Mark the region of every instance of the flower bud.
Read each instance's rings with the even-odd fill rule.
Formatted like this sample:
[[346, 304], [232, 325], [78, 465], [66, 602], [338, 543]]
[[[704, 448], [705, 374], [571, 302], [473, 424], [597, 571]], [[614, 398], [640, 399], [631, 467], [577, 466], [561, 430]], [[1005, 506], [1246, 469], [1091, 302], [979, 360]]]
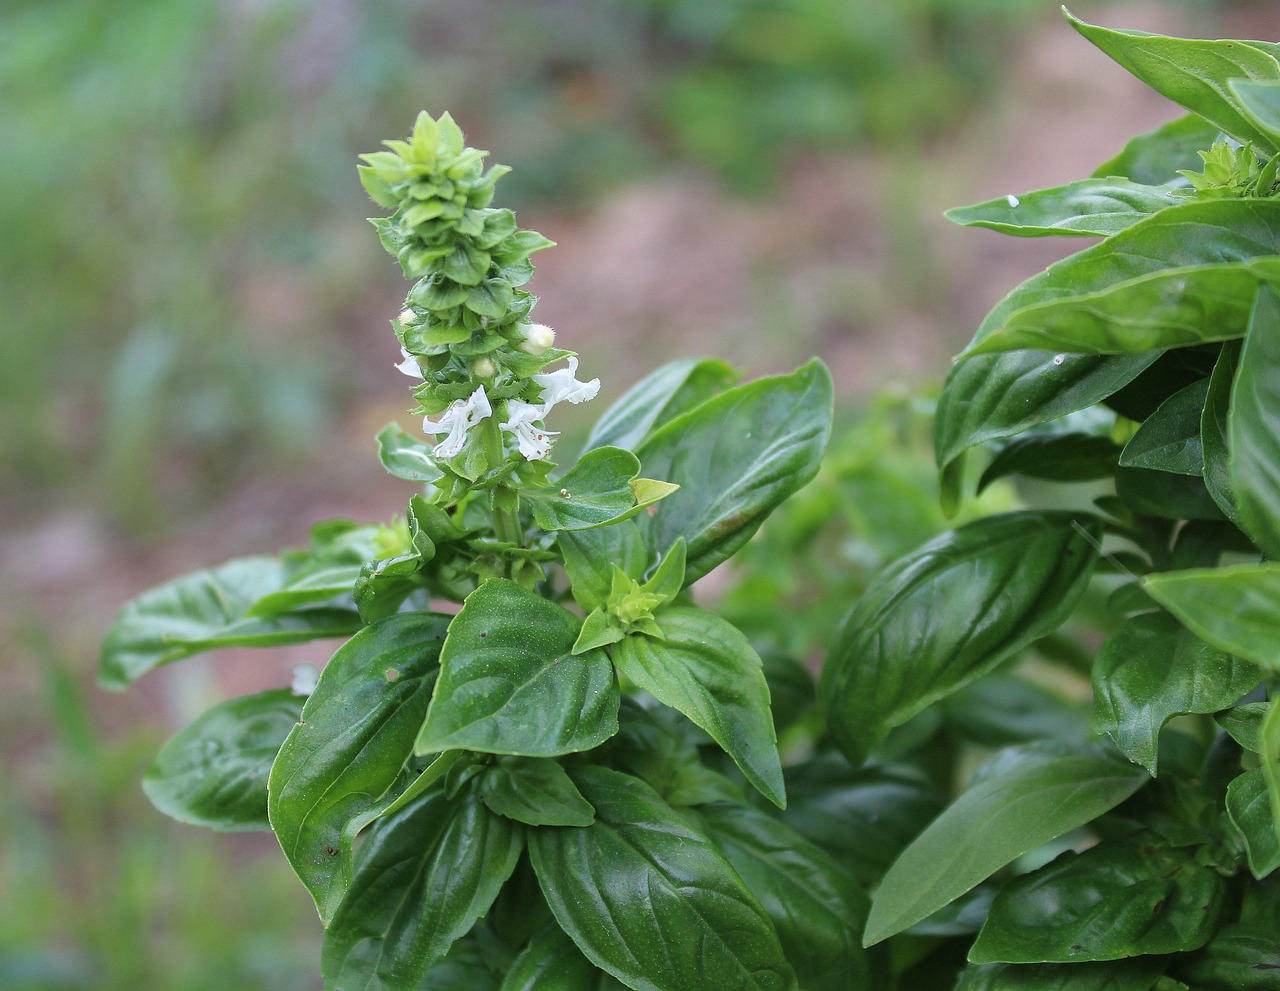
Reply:
[[555, 333], [553, 329], [541, 324], [525, 324], [520, 327], [524, 334], [524, 338], [518, 347], [523, 351], [532, 355], [539, 355], [544, 353], [553, 346], [555, 339]]
[[471, 367], [472, 375], [476, 378], [488, 380], [492, 378], [496, 373], [497, 369], [493, 361], [488, 356], [480, 356], [473, 361]]
[[417, 323], [417, 315], [410, 309], [406, 308], [398, 316], [397, 321], [403, 326], [410, 326]]

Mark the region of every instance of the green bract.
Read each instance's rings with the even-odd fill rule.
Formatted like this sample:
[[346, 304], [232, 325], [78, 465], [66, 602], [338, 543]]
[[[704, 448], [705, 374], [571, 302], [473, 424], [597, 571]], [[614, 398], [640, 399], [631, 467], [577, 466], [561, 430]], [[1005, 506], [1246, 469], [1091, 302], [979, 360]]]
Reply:
[[675, 361], [642, 379], [601, 415], [577, 458], [553, 465], [552, 407], [591, 401], [600, 387], [531, 315], [530, 254], [551, 244], [492, 203], [503, 167], [486, 168], [449, 116], [420, 115], [409, 138], [365, 157], [360, 179], [391, 216], [373, 223], [414, 284], [394, 328], [427, 435], [390, 425], [377, 436], [383, 465], [420, 489], [391, 524], [320, 523], [307, 550], [236, 560], [151, 590], [123, 608], [103, 650], [102, 682], [113, 688], [200, 651], [346, 637], [317, 681], [219, 703], [163, 748], [144, 786], [162, 812], [219, 829], [271, 828], [327, 927], [321, 966], [328, 991], [722, 991], [1103, 991], [1280, 988], [1280, 705], [1280, 197], [1280, 46], [1268, 42], [1190, 41], [1071, 22], [1083, 35], [1188, 114], [1130, 142], [1090, 178], [950, 211], [952, 220], [1021, 236], [1086, 235], [1102, 239], [1024, 282], [995, 306], [949, 374], [932, 419], [918, 401], [881, 398], [832, 442], [833, 383], [821, 363], [745, 383], [717, 359]]

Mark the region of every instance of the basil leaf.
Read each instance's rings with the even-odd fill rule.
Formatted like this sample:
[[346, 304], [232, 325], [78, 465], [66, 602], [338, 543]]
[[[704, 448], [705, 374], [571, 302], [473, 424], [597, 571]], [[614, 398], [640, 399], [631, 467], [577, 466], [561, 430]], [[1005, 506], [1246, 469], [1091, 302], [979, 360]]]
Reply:
[[1257, 927], [1241, 924], [1224, 926], [1211, 942], [1199, 952], [1173, 968], [1173, 973], [1195, 988], [1205, 991], [1280, 991], [1280, 946], [1275, 939], [1274, 917]]
[[570, 654], [582, 622], [562, 607], [507, 579], [489, 579], [470, 594], [451, 623], [441, 656], [441, 674], [414, 750], [421, 754], [456, 749], [534, 757], [550, 757], [593, 748], [617, 732], [618, 686], [608, 657], [600, 650]]
[[1280, 867], [1280, 831], [1272, 811], [1266, 778], [1262, 768], [1255, 768], [1235, 777], [1228, 785], [1226, 805], [1230, 821], [1244, 842], [1250, 870], [1260, 880]]
[[176, 820], [219, 830], [230, 831], [271, 829], [267, 821], [267, 779], [271, 764], [302, 710], [302, 699], [287, 690], [271, 690], [222, 702], [209, 709], [167, 742], [142, 781], [143, 789], [157, 809]]
[[474, 932], [455, 942], [443, 959], [431, 966], [420, 986], [435, 991], [500, 991], [500, 978], [492, 968], [492, 959], [487, 947], [474, 937]]
[[1044, 480], [1071, 482], [1109, 477], [1116, 466], [1119, 447], [1108, 437], [1092, 434], [1070, 433], [1035, 435], [1017, 438], [1002, 447], [985, 469], [977, 485], [979, 494], [996, 479], [1015, 474]]
[[829, 855], [780, 823], [777, 818], [755, 809], [723, 804], [706, 808], [702, 813], [712, 839], [758, 899], [774, 925], [784, 952], [804, 991], [844, 991], [850, 987], [874, 987], [871, 962], [857, 937], [864, 925], [870, 902], [850, 872]]
[[1155, 412], [1145, 420], [1124, 448], [1119, 459], [1120, 465], [1201, 477], [1205, 470], [1201, 432], [1201, 421], [1210, 385], [1209, 379], [1203, 379], [1180, 390], [1163, 402]]
[[1263, 674], [1252, 664], [1213, 648], [1186, 630], [1172, 615], [1162, 612], [1138, 615], [1127, 620], [1100, 646], [1092, 673], [1095, 703], [1094, 727], [1110, 736], [1123, 753], [1155, 775], [1157, 769], [1159, 732], [1166, 722], [1175, 715], [1212, 713], [1230, 707], [1259, 683]]
[[357, 830], [388, 802], [412, 750], [413, 743], [424, 716], [438, 669], [438, 658], [450, 617], [424, 613], [406, 613], [383, 620], [360, 632], [334, 654], [303, 707], [300, 720], [287, 737], [271, 770], [269, 808], [271, 825], [291, 866], [315, 899], [322, 921], [330, 920], [350, 881], [351, 852]]
[[1149, 595], [1172, 613], [1192, 632], [1218, 649], [1245, 659], [1271, 670], [1280, 670], [1280, 654], [1275, 646], [1280, 639], [1280, 564], [1248, 564], [1210, 569], [1191, 569], [1149, 575], [1142, 579], [1142, 585]]
[[307, 642], [316, 639], [349, 636], [363, 625], [354, 609], [317, 608], [252, 619], [247, 613], [259, 599], [281, 588], [285, 579], [283, 564], [276, 558], [254, 557], [232, 560], [212, 570], [199, 571], [144, 592], [121, 610], [105, 641], [102, 652], [99, 681], [105, 688], [122, 689], [153, 668], [209, 650], [235, 646], [267, 646]]
[[993, 964], [971, 965], [964, 970], [953, 991], [1149, 991], [1166, 968], [1164, 957], [1146, 956], [1113, 961], [1077, 963], [1069, 965], [1052, 964], [1028, 965]]
[[443, 474], [431, 452], [433, 445], [411, 435], [400, 428], [398, 424], [392, 423], [381, 429], [376, 436], [379, 446], [379, 457], [383, 466], [391, 475], [406, 480], [418, 482], [434, 482], [442, 478]]
[[654, 431], [672, 419], [692, 409], [730, 387], [737, 377], [731, 366], [717, 359], [682, 359], [664, 365], [635, 384], [604, 413], [593, 428], [584, 446], [584, 452], [607, 446], [633, 451]]
[[598, 814], [595, 823], [584, 828], [544, 827], [531, 832], [529, 844], [531, 859], [543, 891], [558, 923], [593, 963], [637, 991], [706, 991], [711, 988], [734, 988], [743, 991], [794, 991], [797, 983], [767, 914], [709, 838], [689, 826], [645, 784], [630, 776], [601, 767], [585, 766], [571, 770], [574, 781]]
[[1224, 345], [1211, 375], [1200, 423], [1203, 460], [1203, 478], [1208, 492], [1224, 515], [1235, 524], [1240, 525], [1230, 477], [1229, 430], [1229, 407], [1231, 390], [1240, 352], [1240, 345], [1234, 341]]
[[824, 365], [814, 361], [790, 375], [763, 379], [729, 390], [664, 425], [641, 444], [636, 451], [647, 475], [680, 485], [680, 489], [662, 502], [654, 514], [635, 517], [650, 553], [665, 553], [680, 536], [685, 538], [688, 547], [686, 585], [693, 582], [737, 551], [777, 506], [812, 479], [817, 472], [830, 433], [833, 400], [831, 378]]
[[1204, 167], [1198, 152], [1208, 148], [1220, 137], [1220, 129], [1195, 114], [1189, 114], [1129, 140], [1118, 155], [1100, 165], [1092, 174], [1097, 178], [1120, 176], [1137, 183], [1153, 185], [1186, 183], [1178, 174], [1179, 169], [1195, 170]]
[[1068, 963], [1190, 951], [1207, 943], [1216, 927], [1225, 892], [1225, 882], [1213, 869], [1194, 862], [1192, 849], [1162, 847], [1151, 833], [1120, 841], [1105, 842], [1082, 853], [1068, 852], [1040, 869], [1012, 880], [998, 892], [983, 928], [969, 953], [970, 962]]
[[641, 463], [631, 452], [612, 447], [601, 447], [588, 452], [573, 468], [551, 486], [522, 488], [521, 497], [529, 502], [537, 524], [547, 531], [591, 529], [625, 520], [669, 495], [676, 488], [668, 483], [638, 478]]
[[932, 703], [990, 671], [1023, 648], [1057, 628], [1069, 614], [1088, 583], [1096, 562], [1101, 523], [1095, 518], [1062, 512], [1017, 512], [988, 517], [942, 535], [878, 574], [837, 633], [822, 672], [821, 694], [832, 738], [853, 763], [863, 761], [887, 733]]
[[651, 558], [635, 521], [626, 520], [611, 526], [584, 532], [564, 531], [557, 534], [557, 546], [561, 551], [575, 601], [588, 613], [607, 604], [611, 594], [613, 565], [617, 565], [623, 572], [636, 579], [641, 578]]
[[1274, 80], [1260, 81], [1241, 78], [1234, 78], [1227, 81], [1228, 88], [1238, 104], [1240, 109], [1249, 121], [1269, 136], [1273, 144], [1280, 148], [1280, 85]]
[[562, 930], [553, 925], [547, 927], [533, 939], [515, 960], [498, 991], [626, 991], [626, 986], [590, 962]]
[[492, 814], [468, 787], [452, 798], [438, 787], [377, 824], [359, 849], [351, 886], [326, 931], [321, 961], [326, 986], [352, 991], [411, 991], [421, 986], [427, 971], [485, 914], [516, 865], [523, 847], [523, 830], [508, 819]]
[[1241, 142], [1253, 142], [1260, 151], [1270, 154], [1277, 150], [1274, 139], [1254, 125], [1244, 112], [1239, 100], [1227, 86], [1228, 80], [1242, 78], [1271, 81], [1280, 78], [1280, 63], [1267, 52], [1246, 42], [1230, 40], [1195, 40], [1108, 29], [1088, 24], [1067, 14], [1067, 19], [1078, 32], [1124, 68], [1161, 94], [1204, 118]]
[[1275, 341], [1280, 320], [1280, 299], [1273, 288], [1264, 286], [1258, 291], [1249, 331], [1244, 343], [1231, 392], [1228, 420], [1230, 484], [1242, 526], [1270, 558], [1280, 557], [1280, 438], [1276, 433], [1280, 428], [1280, 344]]
[[613, 661], [625, 676], [664, 704], [680, 711], [715, 740], [732, 758], [752, 785], [779, 807], [785, 806], [785, 793], [762, 662], [743, 634], [721, 617], [690, 606], [675, 606], [662, 609], [657, 616], [663, 635], [661, 641], [638, 633], [629, 635], [612, 647]]
[[1168, 187], [1139, 183], [1113, 176], [1106, 178], [1092, 178], [1057, 187], [992, 200], [946, 211], [945, 217], [958, 225], [983, 227], [1009, 235], [1032, 237], [1051, 235], [1106, 236], [1114, 234], [1164, 208], [1184, 203], [1185, 199]]
[[987, 747], [995, 748], [1042, 739], [1059, 738], [1082, 741], [1088, 734], [1088, 719], [1083, 710], [1056, 693], [1014, 675], [997, 673], [978, 680], [958, 690], [942, 702], [948, 724], [960, 735]]
[[594, 820], [594, 810], [577, 789], [559, 763], [550, 759], [501, 756], [485, 770], [480, 780], [480, 796], [491, 811], [531, 826], [587, 826]]
[[905, 849], [886, 874], [873, 904], [863, 943], [870, 946], [919, 922], [1020, 856], [1098, 817], [1129, 797], [1150, 778], [1128, 762], [1100, 749], [1058, 753], [1034, 745], [1005, 751], [984, 767], [984, 775], [972, 784]]

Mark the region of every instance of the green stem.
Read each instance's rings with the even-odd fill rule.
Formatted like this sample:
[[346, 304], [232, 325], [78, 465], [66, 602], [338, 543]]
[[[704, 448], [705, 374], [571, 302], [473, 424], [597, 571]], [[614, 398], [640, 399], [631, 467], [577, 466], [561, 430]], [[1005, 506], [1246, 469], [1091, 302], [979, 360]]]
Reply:
[[[492, 506], [497, 538], [501, 541], [522, 547], [522, 534], [515, 514], [501, 506], [500, 490], [495, 490]], [[502, 435], [497, 416], [492, 415], [484, 420], [484, 440], [489, 463], [491, 467], [495, 467], [503, 461], [504, 455]]]

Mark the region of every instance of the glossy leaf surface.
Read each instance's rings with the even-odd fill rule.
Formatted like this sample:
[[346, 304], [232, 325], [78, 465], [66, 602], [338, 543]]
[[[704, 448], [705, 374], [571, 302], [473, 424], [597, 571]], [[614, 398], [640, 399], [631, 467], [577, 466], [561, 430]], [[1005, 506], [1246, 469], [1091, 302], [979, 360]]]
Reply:
[[267, 820], [267, 778], [273, 760], [301, 712], [303, 699], [286, 690], [271, 690], [222, 702], [207, 711], [165, 743], [143, 781], [143, 789], [158, 809], [176, 820], [227, 831], [270, 829]]
[[278, 559], [265, 557], [235, 559], [214, 569], [196, 572], [145, 592], [122, 609], [106, 639], [101, 657], [100, 682], [105, 688], [122, 689], [151, 669], [204, 651], [233, 646], [269, 646], [351, 635], [363, 625], [353, 609], [318, 608], [268, 617], [248, 618], [249, 609], [262, 597], [280, 589], [284, 582], [284, 568]]
[[1115, 961], [1080, 963], [1068, 965], [1053, 964], [1029, 965], [994, 964], [972, 965], [965, 970], [953, 991], [1149, 991], [1166, 968], [1163, 957], [1147, 956]]
[[535, 757], [550, 757], [593, 748], [617, 731], [618, 688], [609, 659], [601, 650], [571, 655], [581, 621], [562, 607], [507, 579], [489, 579], [470, 594], [450, 626], [441, 656], [441, 672], [428, 713], [414, 749], [421, 754], [457, 749]]
[[594, 820], [594, 810], [583, 797], [559, 763], [550, 759], [501, 756], [484, 773], [481, 779], [480, 795], [485, 804], [495, 813], [532, 826], [587, 826]]
[[321, 959], [326, 988], [332, 991], [417, 991], [430, 967], [445, 956], [453, 942], [465, 934], [487, 910], [514, 869], [523, 847], [523, 829], [508, 819], [492, 814], [468, 788], [451, 798], [439, 787], [382, 821], [359, 849], [352, 885], [327, 930]]
[[1041, 869], [1008, 882], [995, 898], [985, 924], [968, 955], [971, 962], [1066, 963], [1188, 951], [1206, 944], [1214, 930], [1226, 888], [1222, 879], [1213, 869], [1196, 863], [1189, 850], [1160, 847], [1149, 834], [1098, 845], [1081, 854], [1067, 853]]
[[1246, 659], [1271, 670], [1280, 670], [1280, 564], [1261, 564], [1209, 569], [1194, 569], [1150, 575], [1142, 580], [1147, 592], [1199, 637], [1221, 650]]
[[1150, 131], [1130, 139], [1116, 156], [1101, 164], [1092, 174], [1096, 178], [1122, 176], [1136, 183], [1159, 185], [1183, 181], [1177, 174], [1179, 169], [1196, 170], [1204, 165], [1197, 152], [1210, 147], [1220, 135], [1220, 129], [1197, 115], [1188, 114]]
[[1119, 177], [1086, 179], [1058, 187], [994, 199], [975, 205], [947, 210], [946, 217], [961, 226], [978, 226], [1017, 236], [1074, 235], [1083, 236], [1110, 236], [1160, 210], [1186, 201], [1169, 188], [1158, 185], [1146, 185]]
[[1232, 390], [1228, 418], [1229, 473], [1234, 502], [1244, 529], [1272, 560], [1280, 556], [1280, 297], [1272, 287], [1265, 287], [1258, 292], [1248, 334], [1241, 352]]
[[1207, 378], [1180, 390], [1164, 402], [1142, 425], [1126, 445], [1118, 460], [1121, 465], [1201, 477], [1204, 471], [1204, 457], [1201, 436], [1201, 422], [1210, 384]]
[[650, 479], [637, 479], [641, 464], [632, 452], [613, 447], [602, 447], [591, 450], [567, 473], [552, 485], [544, 488], [524, 488], [521, 494], [531, 505], [535, 520], [545, 530], [583, 530], [617, 522], [632, 516], [669, 495], [675, 489], [671, 485]]
[[642, 635], [630, 635], [612, 647], [614, 662], [625, 676], [664, 704], [679, 710], [715, 740], [732, 758], [749, 781], [777, 806], [785, 805], [785, 794], [762, 662], [743, 634], [721, 617], [694, 607], [675, 606], [660, 610], [659, 619], [663, 635], [661, 640]]
[[1226, 804], [1229, 817], [1244, 843], [1251, 872], [1260, 880], [1280, 867], [1280, 831], [1272, 811], [1265, 773], [1262, 768], [1255, 768], [1236, 777], [1228, 784]]
[[853, 763], [863, 760], [889, 731], [937, 700], [991, 670], [1024, 647], [1057, 628], [1068, 615], [1090, 579], [1096, 561], [1100, 524], [1095, 518], [1061, 512], [1016, 512], [986, 518], [936, 538], [879, 574], [837, 632], [822, 673], [822, 696], [832, 737]]
[[625, 986], [590, 962], [562, 930], [553, 925], [548, 927], [535, 937], [514, 961], [501, 986], [500, 991], [625, 991]]
[[692, 583], [739, 549], [779, 504], [815, 476], [830, 433], [833, 399], [831, 377], [822, 363], [812, 362], [790, 375], [762, 379], [721, 394], [661, 427], [636, 450], [646, 475], [680, 485], [680, 489], [657, 506], [654, 514], [635, 517], [650, 553], [664, 553], [682, 536], [688, 547], [686, 583]]
[[864, 937], [864, 945], [876, 943], [919, 922], [1023, 854], [1090, 821], [1119, 804], [1149, 780], [1144, 772], [1122, 758], [1101, 750], [1057, 753], [1034, 746], [1005, 751], [985, 767], [982, 774], [902, 852], [885, 876], [873, 905]]
[[1128, 619], [1100, 647], [1093, 670], [1096, 729], [1109, 735], [1124, 754], [1153, 773], [1157, 772], [1158, 739], [1161, 728], [1172, 716], [1191, 713], [1212, 713], [1230, 707], [1260, 682], [1261, 672], [1255, 665], [1213, 648], [1190, 632], [1167, 612], [1145, 613]]
[[664, 365], [635, 384], [604, 413], [593, 428], [584, 447], [586, 452], [606, 445], [634, 451], [649, 434], [670, 420], [690, 410], [731, 386], [737, 376], [730, 365], [717, 359], [682, 359]]
[[1114, 469], [1121, 449], [1109, 437], [1083, 433], [1035, 434], [1014, 439], [1002, 447], [984, 470], [976, 488], [979, 493], [997, 479], [1015, 474], [1052, 481], [1081, 481], [1108, 477]]
[[387, 794], [402, 774], [426, 711], [450, 617], [407, 613], [374, 624], [352, 638], [330, 660], [302, 710], [301, 720], [290, 732], [271, 771], [269, 808], [272, 827], [289, 862], [314, 898], [323, 921], [331, 918], [350, 880], [351, 853], [357, 827], [395, 797]]
[[1203, 461], [1203, 477], [1207, 491], [1226, 517], [1238, 524], [1238, 511], [1236, 507], [1230, 473], [1229, 433], [1230, 429], [1229, 415], [1230, 397], [1241, 346], [1233, 341], [1224, 346], [1211, 375], [1200, 424]]
[[712, 988], [740, 991], [796, 991], [796, 982], [767, 914], [711, 840], [685, 823], [652, 789], [634, 777], [600, 767], [585, 766], [572, 771], [576, 785], [597, 811], [596, 823], [584, 828], [541, 828], [530, 833], [529, 846], [533, 866], [556, 920], [592, 962], [637, 991], [703, 991]]

